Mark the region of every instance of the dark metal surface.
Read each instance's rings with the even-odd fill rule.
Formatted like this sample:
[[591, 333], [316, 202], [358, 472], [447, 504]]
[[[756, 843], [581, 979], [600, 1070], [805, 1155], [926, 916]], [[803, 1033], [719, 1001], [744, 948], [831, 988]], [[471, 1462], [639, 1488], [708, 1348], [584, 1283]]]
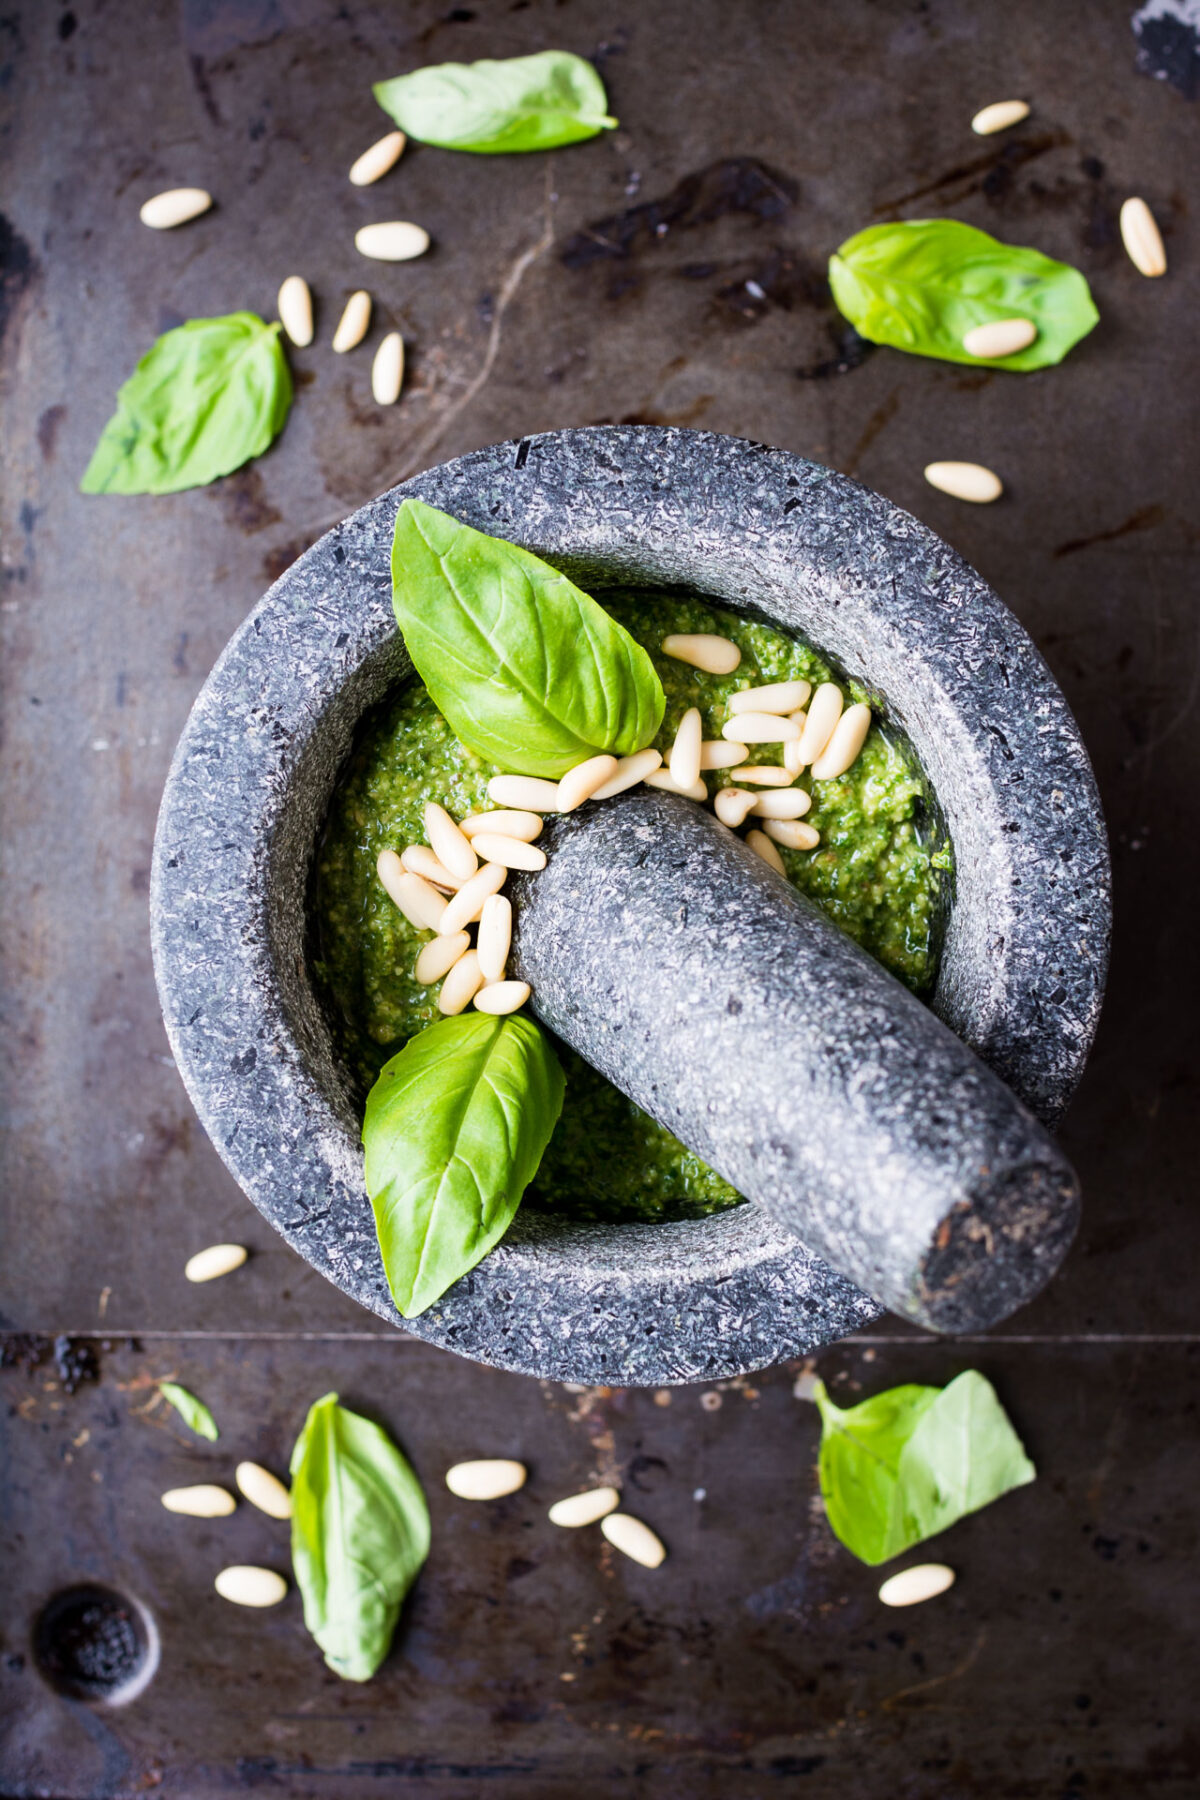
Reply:
[[[1193, 193], [1200, 111], [1137, 72], [1126, 14], [1086, 3], [781, 4], [347, 5], [305, 0], [27, 3], [0, 20], [5, 109], [4, 568], [4, 1318], [16, 1330], [114, 1333], [94, 1381], [67, 1395], [51, 1363], [3, 1374], [6, 1465], [0, 1793], [72, 1796], [284, 1794], [721, 1795], [1188, 1797], [1200, 1786], [1189, 1631], [1195, 1608], [1195, 1095], [1197, 245]], [[1062, 1278], [986, 1344], [928, 1346], [893, 1337], [822, 1358], [871, 1388], [981, 1366], [995, 1378], [1042, 1476], [936, 1546], [961, 1574], [950, 1597], [908, 1616], [882, 1615], [872, 1576], [835, 1547], [812, 1504], [816, 1424], [783, 1372], [733, 1385], [710, 1413], [700, 1395], [570, 1394], [472, 1367], [385, 1332], [299, 1263], [247, 1206], [197, 1130], [167, 1055], [148, 964], [145, 889], [155, 808], [171, 747], [206, 669], [269, 579], [323, 527], [426, 462], [520, 432], [625, 417], [693, 423], [783, 444], [855, 473], [946, 535], [1020, 615], [1068, 694], [1095, 762], [1114, 839], [1117, 929], [1106, 1021], [1063, 1140], [1084, 1181], [1085, 1221]], [[210, 1593], [221, 1561], [279, 1558], [273, 1526], [244, 1508], [222, 1533], [163, 1513], [160, 1490], [251, 1451], [280, 1468], [307, 1403], [330, 1387], [386, 1419], [415, 1458], [435, 1506], [435, 1548], [396, 1653], [374, 1685], [348, 1689], [323, 1670], [291, 1599], [272, 1615], [238, 1614]], [[1103, 322], [1061, 368], [1018, 379], [857, 349], [838, 329], [819, 280], [827, 251], [871, 219], [948, 212], [1077, 263], [1093, 282]], [[186, 316], [271, 304], [294, 266], [317, 288], [321, 343], [294, 356], [300, 391], [284, 438], [263, 462], [212, 489], [159, 500], [85, 501], [75, 485], [121, 380], [158, 331]], [[524, 52], [553, 42], [601, 57], [621, 133], [553, 156], [492, 160], [414, 149], [379, 189], [351, 190], [343, 172], [382, 127], [369, 82], [422, 61]], [[106, 1713], [57, 1697], [31, 1666], [28, 1631], [50, 1592], [88, 1580], [114, 1585], [148, 1605], [163, 1632], [163, 1666], [140, 1700]], [[607, 1562], [594, 1537], [548, 1537], [542, 1503], [616, 1467], [673, 1552], [657, 1574]], [[369, 350], [335, 360], [326, 346], [343, 294], [365, 280], [410, 344], [410, 390], [392, 413], [369, 404]], [[452, 1506], [439, 1477], [454, 1455], [522, 1453], [536, 1472], [529, 1492], [493, 1512]], [[120, 1385], [173, 1370], [215, 1406], [226, 1436], [210, 1449], [135, 1414], [145, 1390]], [[356, 224], [395, 215], [425, 223], [437, 247], [422, 263], [365, 269], [351, 247]], [[1148, 283], [1123, 260], [1115, 211], [1127, 193], [1143, 192], [1165, 227], [1171, 274]], [[1009, 483], [1003, 503], [973, 510], [924, 488], [922, 464], [955, 455], [988, 461]], [[176, 182], [204, 182], [219, 198], [211, 218], [162, 237], [138, 225], [140, 199]], [[208, 1289], [181, 1281], [185, 1254], [226, 1236], [255, 1250], [245, 1271]], [[1035, 102], [1029, 125], [998, 141], [970, 137], [974, 107], [1015, 92]]]

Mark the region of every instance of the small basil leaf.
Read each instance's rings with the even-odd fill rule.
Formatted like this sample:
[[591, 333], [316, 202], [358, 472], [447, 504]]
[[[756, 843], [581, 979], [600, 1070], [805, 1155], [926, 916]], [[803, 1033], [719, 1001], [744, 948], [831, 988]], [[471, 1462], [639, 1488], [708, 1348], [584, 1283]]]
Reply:
[[819, 1382], [815, 1394], [823, 1425], [819, 1464], [821, 1488], [832, 1530], [845, 1546], [868, 1565], [880, 1564], [943, 1530], [1017, 1486], [1033, 1481], [1037, 1475], [988, 1380], [976, 1371], [966, 1371], [943, 1389], [910, 1385], [888, 1390], [844, 1411], [835, 1405]]
[[[1099, 316], [1083, 274], [1030, 248], [1004, 244], [978, 229], [951, 219], [891, 223], [866, 229], [846, 241], [829, 261], [829, 278], [836, 306], [865, 339], [910, 352], [955, 362], [1022, 371], [1055, 364], [1096, 325]], [[963, 349], [963, 336], [976, 325], [1017, 317], [1032, 320], [1039, 334], [1028, 348], [1008, 357], [981, 360]]]
[[170, 1381], [160, 1381], [158, 1385], [161, 1393], [179, 1414], [189, 1428], [198, 1435], [210, 1441], [216, 1441], [220, 1435], [211, 1411], [199, 1399], [182, 1387]]
[[312, 1405], [291, 1457], [292, 1562], [303, 1601], [305, 1625], [323, 1652], [328, 1666], [346, 1680], [368, 1681], [387, 1654], [402, 1604], [429, 1552], [430, 1518], [421, 1486], [409, 1463], [380, 1427], [339, 1405], [333, 1392]]
[[565, 1086], [561, 1068], [541, 1029], [525, 1015], [494, 1017], [473, 1013], [446, 1019], [424, 1029], [386, 1064], [368, 1097], [363, 1129], [366, 1185], [373, 1205], [380, 1248], [392, 1296], [404, 1317], [417, 1317], [493, 1248], [509, 1225], [558, 1120]]
[[632, 636], [565, 576], [522, 548], [479, 532], [418, 500], [404, 500], [397, 515], [392, 554], [393, 605], [406, 647], [433, 700], [463, 744], [506, 770], [555, 778], [580, 761], [601, 751], [629, 754], [651, 742], [661, 723], [666, 699], [650, 658]]
[[276, 323], [269, 325], [252, 313], [243, 312], [215, 318], [193, 320], [160, 336], [118, 392], [116, 411], [106, 426], [80, 485], [83, 493], [164, 494], [210, 483], [264, 452], [282, 429], [293, 397], [291, 379]]
[[604, 85], [592, 64], [573, 54], [552, 50], [505, 60], [431, 66], [375, 85], [373, 92], [380, 105], [410, 137], [426, 143], [479, 153], [541, 150], [586, 139], [618, 124], [608, 113]]

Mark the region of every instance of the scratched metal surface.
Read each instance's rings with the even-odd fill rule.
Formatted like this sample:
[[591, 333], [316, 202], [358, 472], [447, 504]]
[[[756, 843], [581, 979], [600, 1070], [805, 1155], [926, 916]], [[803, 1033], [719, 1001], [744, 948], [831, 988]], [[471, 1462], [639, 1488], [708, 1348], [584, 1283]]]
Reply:
[[[98, 1378], [67, 1395], [48, 1361], [6, 1369], [0, 1793], [18, 1795], [378, 1794], [659, 1795], [1192, 1796], [1200, 1783], [1187, 1632], [1195, 1610], [1195, 1092], [1197, 288], [1194, 186], [1200, 108], [1136, 71], [1127, 15], [1086, 3], [752, 4], [335, 4], [333, 0], [27, 1], [1, 19], [4, 179], [3, 807], [4, 1325], [13, 1331], [94, 1333]], [[193, 1121], [156, 1015], [144, 913], [155, 807], [172, 745], [204, 673], [268, 581], [328, 524], [418, 466], [518, 432], [624, 418], [690, 423], [778, 442], [856, 474], [946, 535], [1005, 597], [1035, 637], [1076, 710], [1097, 767], [1115, 843], [1117, 939], [1101, 1042], [1063, 1135], [1085, 1181], [1085, 1226], [1061, 1279], [986, 1345], [853, 1344], [821, 1362], [864, 1390], [978, 1364], [995, 1377], [1043, 1477], [938, 1545], [962, 1576], [949, 1599], [899, 1619], [881, 1613], [872, 1576], [835, 1547], [814, 1508], [815, 1418], [782, 1369], [720, 1395], [578, 1394], [491, 1374], [386, 1333], [296, 1260], [243, 1201]], [[338, 1685], [303, 1634], [295, 1598], [266, 1618], [234, 1613], [209, 1588], [220, 1561], [281, 1557], [272, 1527], [244, 1510], [221, 1529], [167, 1519], [160, 1489], [251, 1449], [281, 1467], [305, 1405], [330, 1386], [385, 1418], [415, 1458], [435, 1503], [436, 1545], [393, 1659], [369, 1688]], [[1093, 281], [1104, 322], [1063, 367], [1021, 379], [846, 348], [819, 273], [829, 249], [869, 220], [947, 212], [1076, 262]], [[191, 315], [271, 306], [279, 280], [298, 266], [316, 287], [320, 343], [294, 355], [298, 400], [281, 442], [260, 464], [208, 490], [158, 500], [83, 500], [75, 486], [120, 381], [157, 332]], [[383, 125], [369, 82], [427, 60], [521, 53], [551, 42], [598, 57], [622, 131], [549, 158], [479, 159], [414, 148], [380, 189], [351, 190], [343, 171]], [[53, 1696], [28, 1660], [29, 1619], [49, 1593], [86, 1575], [112, 1580], [150, 1605], [164, 1637], [163, 1666], [141, 1700], [107, 1714]], [[672, 1547], [656, 1576], [605, 1560], [594, 1538], [551, 1538], [543, 1503], [593, 1473], [615, 1468]], [[451, 1457], [480, 1450], [523, 1453], [535, 1473], [528, 1493], [487, 1513], [452, 1506], [438, 1479]], [[210, 1450], [142, 1412], [145, 1377], [173, 1371], [213, 1402], [226, 1435]], [[435, 252], [400, 269], [361, 264], [351, 246], [357, 223], [399, 214], [430, 228]], [[1145, 283], [1122, 258], [1115, 210], [1142, 191], [1166, 228], [1170, 277]], [[923, 486], [926, 460], [982, 457], [1010, 484], [1004, 503], [970, 510]], [[209, 219], [160, 237], [137, 224], [139, 200], [176, 182], [204, 182], [219, 198]], [[402, 405], [383, 414], [369, 402], [369, 347], [395, 323], [411, 347]], [[326, 347], [343, 295], [366, 279], [378, 302], [368, 349], [335, 359]], [[242, 1274], [206, 1290], [182, 1283], [185, 1254], [229, 1236], [255, 1252]], [[1013, 92], [1036, 102], [1027, 127], [984, 143], [966, 129], [974, 106]]]

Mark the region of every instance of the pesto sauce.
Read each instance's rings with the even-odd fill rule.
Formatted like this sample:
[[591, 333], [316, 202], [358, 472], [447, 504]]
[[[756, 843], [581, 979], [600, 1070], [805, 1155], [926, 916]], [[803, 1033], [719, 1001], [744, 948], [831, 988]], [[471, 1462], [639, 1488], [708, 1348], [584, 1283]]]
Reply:
[[[498, 771], [460, 743], [415, 677], [366, 719], [335, 795], [314, 865], [311, 907], [315, 941], [314, 974], [325, 993], [343, 1056], [365, 1089], [410, 1036], [438, 1018], [436, 990], [416, 984], [412, 966], [425, 935], [413, 928], [385, 894], [374, 870], [378, 851], [424, 840], [424, 802], [436, 799], [456, 817], [488, 808], [487, 782]], [[854, 767], [837, 780], [815, 784], [808, 820], [821, 834], [814, 852], [780, 851], [790, 879], [866, 950], [919, 995], [931, 991], [936, 974], [942, 879], [949, 848], [934, 842], [923, 779], [910, 752], [874, 723]], [[741, 1202], [733, 1188], [574, 1053], [558, 1046], [568, 1081], [563, 1114], [524, 1203], [586, 1219], [649, 1221], [700, 1216]], [[705, 737], [719, 737], [732, 692], [763, 683], [802, 678], [815, 685], [834, 677], [814, 649], [794, 637], [687, 597], [610, 589], [602, 603], [651, 654], [666, 693], [666, 712], [656, 743], [665, 753], [687, 707], [700, 708]], [[663, 636], [711, 631], [734, 640], [742, 650], [742, 663], [731, 676], [708, 675], [660, 653]], [[781, 745], [751, 746], [750, 762], [781, 762]], [[708, 775], [709, 787], [737, 784], [737, 768]], [[853, 682], [841, 682], [853, 700], [870, 697]]]

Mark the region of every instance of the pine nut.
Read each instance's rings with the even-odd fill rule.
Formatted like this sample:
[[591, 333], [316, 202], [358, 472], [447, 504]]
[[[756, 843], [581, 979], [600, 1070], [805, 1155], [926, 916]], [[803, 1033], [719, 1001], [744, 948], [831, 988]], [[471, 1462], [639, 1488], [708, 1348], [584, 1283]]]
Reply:
[[811, 826], [802, 821], [791, 821], [771, 819], [766, 821], [763, 828], [768, 838], [791, 849], [808, 851], [816, 847], [820, 841], [819, 833]]
[[275, 1571], [249, 1565], [233, 1565], [222, 1570], [215, 1578], [214, 1586], [221, 1597], [235, 1604], [257, 1608], [271, 1607], [282, 1601], [287, 1592], [287, 1581]]
[[1029, 116], [1031, 107], [1025, 102], [1018, 99], [988, 104], [972, 118], [971, 127], [977, 135], [990, 135], [1013, 126]]
[[982, 359], [997, 359], [1017, 354], [1033, 343], [1038, 335], [1037, 327], [1033, 321], [1019, 317], [983, 323], [967, 331], [962, 340], [963, 349], [970, 355]]
[[714, 810], [719, 820], [730, 829], [738, 829], [755, 805], [756, 796], [738, 788], [728, 786], [719, 789], [714, 799]]
[[956, 1573], [948, 1566], [934, 1563], [912, 1566], [883, 1581], [878, 1596], [883, 1605], [899, 1607], [920, 1603], [947, 1591], [956, 1581]]
[[471, 815], [461, 821], [459, 828], [469, 839], [482, 832], [495, 833], [529, 842], [533, 841], [540, 835], [544, 825], [543, 819], [536, 813], [523, 810], [498, 810]]
[[805, 705], [811, 691], [811, 684], [804, 680], [794, 680], [744, 689], [732, 694], [729, 701], [729, 711], [735, 715], [750, 712], [778, 715], [787, 714]]
[[641, 1521], [628, 1514], [614, 1511], [601, 1519], [601, 1530], [608, 1541], [626, 1556], [645, 1567], [653, 1569], [661, 1565], [666, 1555], [665, 1547], [653, 1531]]
[[786, 787], [791, 785], [793, 777], [786, 768], [775, 765], [745, 765], [738, 768], [737, 782], [767, 787]]
[[341, 354], [348, 352], [362, 342], [369, 328], [372, 308], [371, 295], [365, 290], [359, 290], [351, 295], [344, 308], [332, 340], [332, 347], [335, 352]]
[[156, 230], [172, 229], [205, 213], [213, 204], [212, 197], [205, 189], [184, 187], [161, 192], [149, 199], [141, 206], [139, 216], [142, 223]]
[[1120, 231], [1126, 251], [1137, 269], [1146, 277], [1155, 278], [1165, 274], [1167, 265], [1164, 246], [1159, 228], [1147, 203], [1139, 197], [1131, 197], [1123, 203], [1120, 212]]
[[764, 713], [746, 712], [735, 715], [722, 725], [722, 738], [746, 745], [753, 743], [782, 742], [800, 739], [800, 728], [790, 718]]
[[404, 221], [387, 221], [362, 226], [355, 234], [355, 245], [360, 254], [371, 259], [389, 262], [400, 262], [418, 257], [428, 249], [430, 241], [428, 233], [418, 225]]
[[498, 983], [502, 981], [511, 943], [512, 909], [510, 900], [502, 894], [492, 894], [485, 900], [481, 914], [476, 947], [481, 970], [487, 983]]
[[305, 279], [297, 274], [285, 279], [278, 292], [277, 305], [280, 320], [289, 339], [298, 347], [307, 347], [312, 343], [314, 334], [313, 309], [311, 292]]
[[556, 812], [558, 808], [558, 782], [533, 777], [516, 775], [498, 775], [488, 782], [488, 795], [498, 806], [532, 810], [538, 813]]
[[555, 1503], [548, 1510], [549, 1521], [563, 1528], [578, 1528], [597, 1522], [620, 1505], [619, 1491], [612, 1487], [604, 1486], [576, 1494]]
[[462, 1012], [471, 1002], [484, 982], [475, 950], [468, 950], [452, 967], [442, 983], [437, 1002], [439, 1011], [446, 1016], [453, 1016]]
[[652, 773], [660, 769], [663, 763], [662, 754], [656, 749], [649, 747], [618, 760], [616, 772], [603, 786], [595, 791], [591, 797], [597, 801], [609, 799], [643, 781]]
[[810, 794], [800, 788], [793, 787], [787, 790], [764, 793], [755, 798], [752, 810], [754, 817], [775, 820], [798, 819], [809, 811], [812, 803]]
[[413, 925], [420, 929], [438, 931], [448, 903], [424, 878], [404, 869], [401, 859], [393, 850], [385, 849], [378, 854], [377, 869], [380, 880], [393, 901]]
[[507, 877], [507, 869], [495, 862], [488, 862], [448, 901], [438, 933], [443, 936], [453, 935], [480, 918], [484, 903], [490, 895], [499, 891]]
[[486, 984], [475, 996], [474, 1004], [477, 1009], [489, 1015], [502, 1016], [516, 1012], [529, 999], [531, 990], [529, 984], [523, 981], [511, 979]]
[[786, 869], [778, 850], [762, 830], [754, 829], [747, 833], [745, 842], [756, 854], [778, 873], [786, 877]]
[[427, 844], [408, 845], [401, 854], [402, 865], [408, 871], [422, 877], [434, 885], [448, 892], [455, 892], [463, 885], [463, 881], [453, 875], [439, 860]]
[[395, 404], [399, 397], [402, 389], [405, 362], [403, 340], [399, 332], [394, 331], [387, 334], [380, 343], [373, 359], [371, 377], [372, 394], [376, 404], [383, 407]]
[[685, 712], [680, 722], [668, 759], [668, 767], [672, 779], [680, 790], [691, 788], [699, 781], [702, 734], [701, 715], [698, 708], [692, 707]]
[[707, 800], [708, 792], [703, 780], [698, 779], [695, 784], [687, 788], [681, 788], [672, 778], [668, 769], [660, 767], [644, 777], [645, 785], [682, 796], [701, 803]]
[[242, 1461], [236, 1467], [235, 1480], [243, 1496], [261, 1511], [278, 1520], [290, 1519], [293, 1510], [290, 1491], [274, 1474], [254, 1462]]
[[720, 739], [702, 741], [700, 766], [702, 771], [723, 769], [737, 766], [745, 761], [748, 752], [745, 745]]
[[478, 855], [488, 863], [497, 864], [506, 869], [515, 869], [535, 872], [545, 868], [547, 859], [545, 852], [535, 844], [493, 833], [480, 833], [474, 838], [473, 843]]
[[406, 135], [398, 130], [387, 134], [376, 142], [356, 159], [349, 172], [349, 181], [356, 186], [365, 186], [374, 183], [390, 170], [398, 160], [406, 145]]
[[430, 986], [443, 978], [460, 958], [470, 947], [470, 938], [468, 932], [461, 930], [449, 934], [436, 936], [423, 946], [414, 964], [414, 979], [422, 985]]
[[931, 486], [954, 497], [977, 504], [994, 502], [1003, 492], [1003, 484], [996, 474], [984, 466], [969, 462], [941, 461], [926, 465], [923, 476]]
[[736, 670], [741, 660], [741, 649], [729, 639], [713, 634], [674, 634], [663, 638], [661, 646], [663, 653], [708, 673], [729, 674]]
[[448, 1488], [456, 1497], [477, 1501], [493, 1500], [517, 1491], [524, 1486], [527, 1478], [526, 1467], [518, 1461], [506, 1459], [483, 1459], [456, 1464], [446, 1472], [445, 1481]]
[[469, 880], [477, 871], [479, 858], [474, 848], [445, 809], [435, 802], [430, 801], [425, 804], [423, 816], [428, 839], [436, 858], [460, 881]]
[[244, 1265], [249, 1254], [244, 1246], [233, 1244], [219, 1244], [207, 1248], [189, 1258], [185, 1265], [184, 1273], [187, 1280], [194, 1283], [202, 1283], [225, 1275]]
[[818, 687], [809, 706], [797, 753], [801, 766], [809, 765], [820, 756], [831, 738], [842, 711], [843, 696], [835, 683], [823, 683]]
[[618, 769], [618, 758], [605, 752], [587, 759], [574, 767], [561, 778], [558, 784], [558, 809], [564, 813], [574, 811], [614, 777]]
[[872, 715], [870, 707], [864, 703], [856, 703], [847, 709], [840, 718], [825, 749], [812, 765], [812, 777], [816, 780], [827, 780], [836, 778], [849, 770], [860, 753], [870, 728]]
[[236, 1510], [236, 1498], [222, 1487], [210, 1484], [198, 1484], [168, 1490], [161, 1495], [161, 1503], [169, 1512], [202, 1518], [213, 1518], [227, 1516]]

